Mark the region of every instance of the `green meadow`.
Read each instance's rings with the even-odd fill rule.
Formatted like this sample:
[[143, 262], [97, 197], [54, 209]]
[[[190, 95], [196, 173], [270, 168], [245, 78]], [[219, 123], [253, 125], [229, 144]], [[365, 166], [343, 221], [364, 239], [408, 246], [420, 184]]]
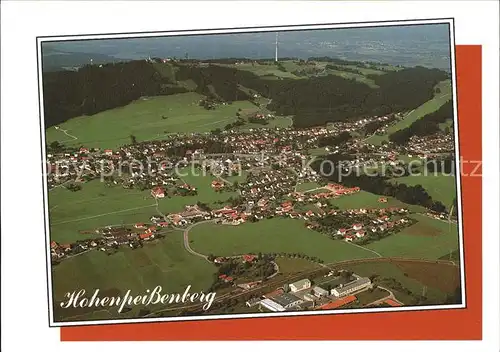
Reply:
[[[368, 192], [360, 190], [362, 191], [349, 195], [345, 195], [335, 199], [331, 199], [331, 204], [342, 209], [376, 208], [399, 207], [410, 209], [412, 211], [421, 211], [426, 210], [420, 206], [407, 204], [400, 201], [392, 197], [387, 197], [378, 195]], [[378, 202], [381, 197], [388, 199], [386, 203]]]
[[409, 186], [421, 185], [435, 201], [440, 201], [448, 208], [452, 205], [456, 196], [456, 178], [452, 175], [435, 174], [437, 175], [428, 174], [430, 175], [416, 175], [403, 177], [392, 179], [393, 182], [402, 183], [406, 184]]
[[[183, 233], [178, 231], [167, 234], [166, 238], [156, 240], [136, 249], [124, 248], [114, 254], [108, 255], [104, 252], [94, 250], [87, 253], [70, 258], [52, 267], [53, 289], [53, 296], [56, 308], [58, 302], [63, 301], [65, 293], [83, 289], [90, 293], [98, 288], [104, 294], [111, 296], [123, 295], [130, 289], [132, 295], [145, 294], [147, 289], [152, 290], [159, 285], [163, 288], [163, 293], [171, 293], [184, 292], [188, 284], [192, 286], [191, 293], [202, 290], [206, 291], [212, 283], [215, 266], [203, 259], [189, 254], [183, 247]], [[136, 316], [141, 307], [133, 307], [132, 312], [118, 314], [115, 307], [110, 307], [105, 311], [91, 313], [83, 309], [70, 311], [56, 309], [56, 319], [62, 319], [77, 315], [81, 318], [120, 317], [131, 317]], [[162, 305], [146, 307], [152, 311], [166, 307]]]
[[259, 252], [266, 253], [274, 252], [301, 253], [323, 259], [325, 263], [360, 258], [368, 258], [376, 256], [370, 252], [342, 241], [333, 240], [317, 232], [307, 229], [302, 220], [279, 218], [258, 221], [257, 223], [245, 223], [237, 226], [206, 223], [195, 227], [191, 230], [189, 235], [191, 247], [199, 253], [208, 254], [213, 254], [217, 256], [228, 256]]
[[457, 224], [431, 218], [421, 214], [412, 214], [410, 216], [417, 220], [417, 223], [404, 229], [398, 233], [368, 244], [367, 243], [366, 247], [377, 252], [385, 257], [400, 257], [426, 259], [438, 259], [459, 248], [458, 228]]
[[[131, 143], [131, 135], [135, 136], [138, 141], [142, 141], [162, 138], [171, 133], [186, 132], [207, 132], [217, 128], [223, 129], [225, 125], [236, 120], [236, 112], [240, 109], [250, 108], [254, 105], [247, 101], [236, 101], [229, 105], [220, 105], [214, 110], [207, 110], [197, 104], [204, 96], [192, 92], [173, 95], [150, 97], [137, 100], [125, 106], [101, 112], [91, 116], [82, 116], [71, 119], [57, 126], [46, 129], [46, 143], [49, 144], [54, 141], [58, 141], [67, 145], [103, 148], [116, 148], [122, 145]], [[76, 140], [65, 134], [62, 130], [77, 138]]]

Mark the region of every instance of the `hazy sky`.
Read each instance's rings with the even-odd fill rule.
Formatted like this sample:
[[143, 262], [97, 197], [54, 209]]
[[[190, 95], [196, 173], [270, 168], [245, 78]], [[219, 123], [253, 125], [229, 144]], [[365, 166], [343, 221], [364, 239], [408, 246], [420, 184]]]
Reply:
[[[283, 31], [279, 32], [279, 53], [281, 57], [288, 56], [303, 58], [314, 56], [329, 56], [355, 60], [372, 60], [398, 64], [415, 65], [419, 64], [442, 68], [449, 67], [449, 31], [448, 24], [422, 25], [319, 30]], [[44, 43], [44, 55], [49, 54], [48, 48], [64, 52], [93, 53], [102, 54], [122, 59], [137, 59], [153, 56], [167, 57], [171, 56], [184, 57], [186, 53], [192, 58], [248, 57], [253, 58], [270, 58], [274, 56], [275, 32], [259, 33], [229, 34], [119, 39], [73, 41]]]

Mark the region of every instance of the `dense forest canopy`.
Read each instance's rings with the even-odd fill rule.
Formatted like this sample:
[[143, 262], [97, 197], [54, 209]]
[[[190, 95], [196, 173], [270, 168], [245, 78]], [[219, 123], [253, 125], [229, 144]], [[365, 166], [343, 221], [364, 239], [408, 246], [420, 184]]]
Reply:
[[[197, 85], [196, 91], [214, 99], [227, 101], [252, 100], [248, 89], [270, 99], [268, 108], [280, 115], [294, 115], [294, 126], [300, 128], [321, 125], [330, 122], [373, 115], [379, 115], [414, 109], [433, 97], [435, 84], [449, 77], [446, 72], [422, 67], [407, 68], [378, 75], [368, 75], [379, 88], [374, 88], [353, 79], [347, 79], [336, 75], [320, 76], [312, 76], [306, 79], [279, 78], [275, 76], [259, 76], [251, 72], [213, 62], [202, 65], [194, 60], [184, 60], [167, 64], [176, 66], [176, 81], [193, 80]], [[75, 72], [65, 71], [43, 73], [45, 123], [47, 128], [77, 116], [94, 114], [109, 109], [125, 105], [143, 96], [166, 95], [187, 92], [186, 88], [176, 84], [158, 72], [153, 63], [142, 61], [134, 61], [124, 63], [106, 64], [101, 67], [88, 65]], [[255, 65], [273, 65], [272, 61], [254, 61]], [[345, 61], [330, 59], [332, 63], [345, 65]], [[235, 62], [239, 59], [227, 59], [226, 64]]]

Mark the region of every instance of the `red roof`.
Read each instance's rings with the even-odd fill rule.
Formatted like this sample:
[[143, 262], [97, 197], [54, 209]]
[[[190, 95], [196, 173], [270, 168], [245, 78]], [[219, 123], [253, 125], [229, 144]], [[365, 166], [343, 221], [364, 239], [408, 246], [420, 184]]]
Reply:
[[226, 274], [222, 274], [218, 276], [220, 277], [218, 278], [222, 279], [227, 277], [227, 275]]
[[53, 248], [56, 248], [57, 247], [57, 243], [55, 241], [51, 241], [50, 245], [52, 249]]
[[150, 237], [154, 234], [150, 233], [143, 233], [145, 234], [140, 234], [140, 238], [143, 239], [145, 239]]
[[168, 222], [160, 222], [159, 225], [163, 227], [168, 226]]
[[249, 262], [253, 261], [256, 257], [255, 255], [243, 255], [242, 257], [244, 261]]
[[391, 299], [388, 299], [383, 302], [389, 305], [394, 307], [398, 307], [402, 305], [401, 304]]
[[318, 308], [323, 310], [327, 309], [333, 309], [338, 308], [345, 305], [355, 301], [356, 299], [356, 297], [352, 295], [345, 297], [334, 301], [324, 305], [323, 305]]
[[156, 187], [152, 189], [152, 193], [158, 194], [162, 194], [164, 193], [164, 189], [161, 187]]

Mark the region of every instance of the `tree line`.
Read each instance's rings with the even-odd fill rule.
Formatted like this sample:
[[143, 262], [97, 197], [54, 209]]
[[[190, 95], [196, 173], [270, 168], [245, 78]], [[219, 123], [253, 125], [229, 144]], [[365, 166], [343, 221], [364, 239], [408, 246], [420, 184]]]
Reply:
[[416, 136], [420, 136], [420, 137], [434, 134], [440, 130], [439, 124], [444, 122], [448, 119], [453, 119], [453, 108], [452, 101], [450, 100], [441, 106], [438, 110], [426, 115], [412, 123], [409, 127], [397, 131], [389, 135], [389, 140], [397, 144], [402, 145], [407, 143], [411, 137]]

